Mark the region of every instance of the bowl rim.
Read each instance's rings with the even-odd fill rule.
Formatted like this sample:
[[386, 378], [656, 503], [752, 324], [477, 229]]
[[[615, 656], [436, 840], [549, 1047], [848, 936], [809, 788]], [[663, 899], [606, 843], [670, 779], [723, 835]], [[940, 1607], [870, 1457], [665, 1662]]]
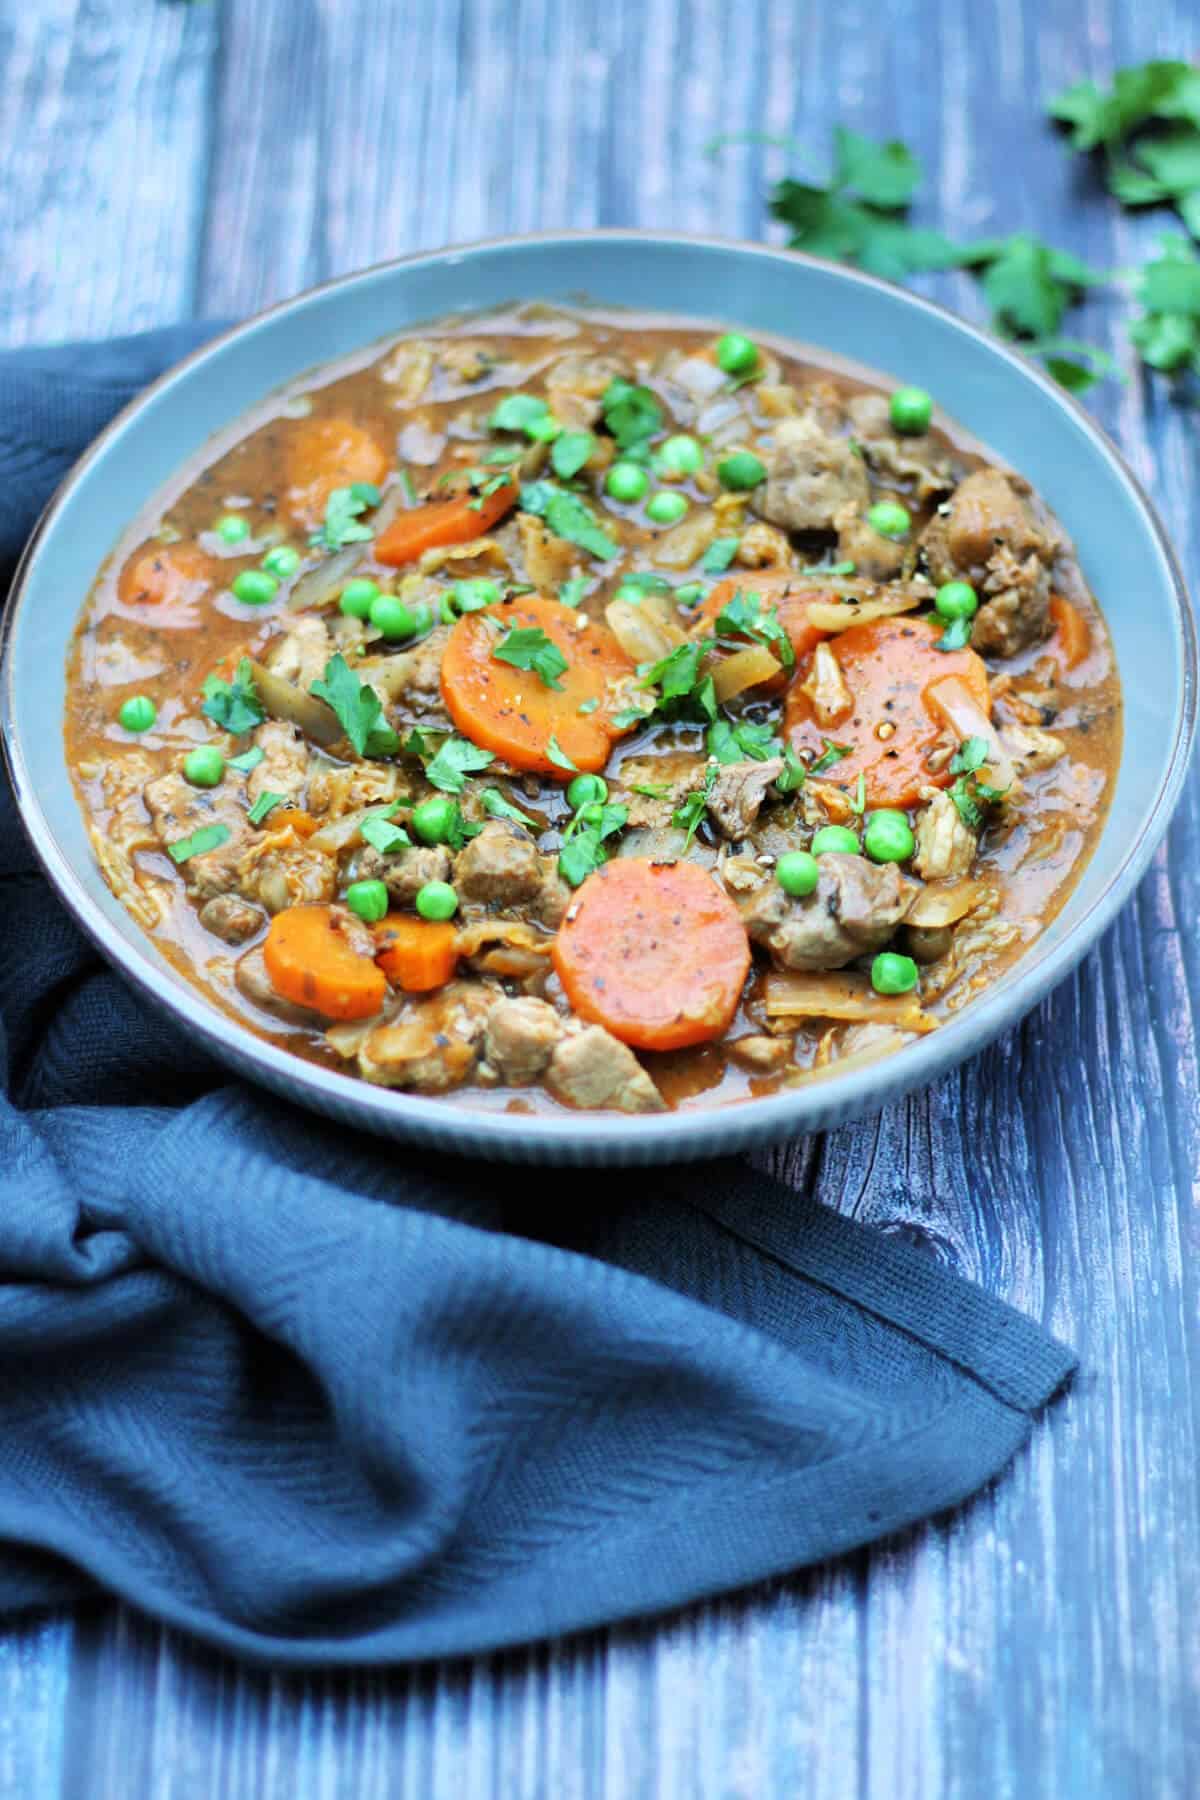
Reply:
[[[610, 227], [506, 235], [410, 253], [323, 281], [216, 334], [161, 374], [121, 409], [69, 470], [42, 513], [18, 563], [0, 629], [0, 727], [19, 812], [46, 875], [79, 927], [140, 995], [179, 1020], [215, 1055], [273, 1090], [384, 1135], [467, 1154], [490, 1153], [506, 1160], [590, 1160], [624, 1152], [632, 1161], [687, 1159], [800, 1135], [870, 1108], [873, 1089], [881, 1105], [931, 1081], [996, 1037], [1067, 976], [1125, 903], [1148, 866], [1180, 796], [1196, 729], [1198, 682], [1196, 625], [1179, 558], [1151, 500], [1120, 449], [1080, 402], [1014, 346], [993, 337], [937, 302], [858, 269], [792, 249], [707, 234]], [[837, 1070], [772, 1095], [651, 1115], [573, 1112], [559, 1115], [494, 1111], [376, 1086], [317, 1064], [257, 1036], [155, 961], [149, 946], [115, 933], [56, 834], [33, 785], [16, 722], [15, 653], [18, 620], [33, 570], [73, 489], [144, 407], [186, 372], [220, 353], [225, 346], [331, 293], [421, 266], [458, 263], [480, 254], [595, 243], [656, 243], [814, 269], [923, 313], [982, 346], [1079, 422], [1140, 509], [1169, 574], [1183, 652], [1182, 689], [1166, 766], [1152, 803], [1105, 884], [1059, 943], [1026, 953], [1006, 980], [899, 1054], [839, 1074]]]

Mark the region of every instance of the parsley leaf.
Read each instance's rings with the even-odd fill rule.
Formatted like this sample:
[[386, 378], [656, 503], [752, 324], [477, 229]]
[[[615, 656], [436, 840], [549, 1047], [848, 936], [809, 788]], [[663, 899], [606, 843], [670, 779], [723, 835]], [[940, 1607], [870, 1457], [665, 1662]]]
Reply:
[[270, 812], [285, 800], [286, 796], [280, 793], [264, 790], [258, 797], [250, 808], [247, 816], [250, 823], [256, 825], [262, 823]]
[[508, 819], [534, 830], [540, 829], [536, 820], [506, 799], [499, 789], [492, 787], [481, 790], [480, 799], [484, 809], [492, 817]]
[[632, 384], [620, 377], [613, 377], [603, 395], [601, 403], [605, 424], [622, 451], [645, 444], [663, 428], [663, 414], [655, 396], [649, 388]]
[[950, 791], [950, 796], [964, 824], [974, 831], [980, 831], [985, 821], [985, 804], [1003, 798], [1008, 789], [1000, 789], [978, 780], [977, 773], [987, 762], [991, 748], [987, 739], [981, 736], [971, 736], [962, 742], [950, 763], [950, 771], [958, 776]]
[[884, 209], [907, 208], [922, 178], [921, 165], [902, 142], [895, 140], [879, 143], [839, 125], [834, 132], [835, 180], [839, 188], [853, 189], [864, 201]]
[[708, 801], [716, 779], [717, 768], [709, 765], [702, 788], [689, 793], [672, 815], [672, 824], [685, 831], [684, 851], [689, 848], [706, 813]]
[[728, 569], [734, 560], [740, 545], [740, 538], [736, 537], [716, 538], [706, 550], [701, 562], [701, 569], [706, 573], [721, 573]]
[[563, 845], [558, 858], [558, 870], [563, 879], [573, 888], [578, 888], [593, 871], [607, 861], [607, 856], [597, 831], [581, 831], [569, 841]]
[[789, 637], [780, 622], [776, 609], [765, 606], [761, 595], [749, 590], [738, 590], [719, 614], [716, 622], [718, 633], [723, 629], [773, 649], [785, 669], [795, 665], [795, 653]]
[[1054, 97], [1047, 106], [1050, 116], [1071, 127], [1072, 146], [1081, 152], [1118, 143], [1140, 125], [1151, 119], [1184, 119], [1200, 127], [1200, 70], [1183, 61], [1155, 60], [1116, 71], [1111, 92], [1105, 94], [1090, 80], [1080, 81]]
[[369, 540], [373, 535], [372, 529], [359, 522], [362, 513], [380, 504], [380, 490], [372, 483], [356, 482], [348, 486], [335, 489], [328, 496], [323, 526], [310, 533], [310, 543], [332, 551], [354, 542]]
[[865, 777], [865, 772], [860, 772], [853, 797], [848, 802], [851, 813], [861, 817], [865, 812], [866, 804]]
[[562, 583], [559, 589], [558, 598], [561, 603], [572, 608], [579, 608], [583, 604], [589, 584], [589, 577], [574, 577]]
[[1003, 333], [1037, 338], [1056, 333], [1068, 308], [1076, 302], [1084, 288], [1102, 283], [1106, 279], [1069, 253], [1056, 251], [1028, 233], [1015, 233], [1005, 238], [977, 244], [964, 254], [964, 260], [982, 270], [981, 285], [992, 309], [994, 328]]
[[975, 772], [986, 763], [990, 750], [988, 740], [982, 736], [974, 735], [964, 740], [950, 762], [950, 771], [955, 774]]
[[492, 657], [519, 669], [537, 674], [544, 685], [557, 690], [562, 690], [562, 682], [557, 678], [568, 669], [568, 661], [559, 648], [540, 627], [526, 628], [510, 628], [502, 641], [492, 650]]
[[310, 692], [328, 704], [338, 719], [349, 741], [360, 756], [387, 754], [399, 748], [401, 741], [383, 717], [382, 702], [373, 687], [361, 682], [350, 668], [342, 654], [338, 651], [327, 663], [323, 679], [313, 683]]
[[201, 711], [219, 726], [236, 736], [244, 734], [262, 722], [265, 716], [254, 682], [250, 659], [243, 656], [237, 665], [232, 683], [226, 681], [215, 674], [209, 674], [203, 685], [204, 699]]
[[1186, 239], [1167, 235], [1160, 240], [1160, 256], [1143, 267], [1133, 287], [1144, 311], [1130, 326], [1130, 336], [1144, 361], [1154, 368], [1173, 374], [1189, 370], [1200, 375], [1200, 264]]
[[587, 463], [595, 450], [596, 442], [594, 435], [589, 430], [563, 431], [553, 442], [550, 451], [551, 466], [561, 479], [568, 480], [575, 476]]
[[168, 852], [176, 864], [180, 865], [193, 857], [217, 848], [230, 839], [231, 833], [229, 826], [221, 821], [210, 825], [201, 827], [189, 836], [176, 841], [168, 846]]
[[706, 737], [707, 751], [723, 763], [731, 763], [746, 759], [764, 762], [779, 751], [780, 744], [770, 724], [743, 720], [734, 725], [725, 719], [719, 719], [709, 727]]
[[775, 788], [780, 795], [796, 791], [804, 784], [808, 772], [790, 743], [784, 742], [783, 749], [784, 768], [775, 779]]
[[851, 747], [838, 745], [829, 740], [824, 740], [824, 751], [809, 767], [807, 773], [812, 776], [824, 773], [838, 762], [851, 754]]
[[940, 651], [949, 652], [960, 650], [969, 643], [972, 629], [972, 620], [964, 617], [947, 621], [941, 636], [935, 640], [934, 648]]
[[549, 760], [557, 766], [565, 770], [577, 772], [577, 766], [561, 748], [558, 743], [555, 735], [551, 734], [547, 746], [546, 753]]
[[546, 525], [553, 534], [576, 544], [598, 560], [607, 561], [617, 554], [618, 547], [602, 528], [593, 511], [578, 495], [556, 490], [549, 500], [544, 514]]
[[370, 813], [361, 820], [359, 831], [364, 841], [383, 855], [392, 855], [411, 845], [411, 839], [406, 830], [392, 821], [388, 815], [389, 810]]
[[550, 410], [547, 402], [541, 397], [520, 393], [513, 393], [501, 400], [492, 412], [487, 421], [490, 430], [522, 432], [530, 423], [546, 417]]
[[235, 757], [229, 758], [228, 767], [243, 773], [250, 773], [260, 762], [264, 761], [265, 753], [259, 746], [251, 746], [248, 750]]
[[455, 736], [447, 738], [431, 761], [426, 765], [425, 774], [431, 784], [443, 791], [456, 794], [464, 791], [466, 774], [488, 767], [494, 760], [493, 753], [479, 748], [468, 740]]

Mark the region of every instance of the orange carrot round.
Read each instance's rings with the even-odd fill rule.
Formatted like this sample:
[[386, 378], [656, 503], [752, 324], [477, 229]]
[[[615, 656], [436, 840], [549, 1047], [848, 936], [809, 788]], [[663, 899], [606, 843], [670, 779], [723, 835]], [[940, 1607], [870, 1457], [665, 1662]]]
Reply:
[[[526, 597], [462, 617], [453, 628], [442, 660], [441, 685], [444, 701], [456, 728], [473, 742], [500, 755], [515, 767], [568, 782], [576, 769], [595, 773], [604, 767], [619, 729], [612, 722], [612, 712], [621, 710], [609, 684], [634, 673], [634, 666], [607, 628], [560, 604], [535, 596]], [[567, 660], [567, 669], [556, 677], [561, 686], [547, 685], [536, 671], [520, 669], [493, 656], [509, 629], [541, 629]], [[573, 768], [556, 764], [550, 753], [551, 739]], [[594, 712], [579, 711], [595, 702]]]
[[1090, 650], [1090, 632], [1085, 618], [1078, 608], [1059, 594], [1052, 593], [1049, 600], [1049, 612], [1056, 629], [1049, 646], [1051, 651], [1058, 654], [1067, 670], [1072, 670], [1086, 658]]
[[289, 510], [297, 521], [307, 526], [317, 526], [324, 518], [328, 497], [334, 490], [360, 482], [379, 485], [389, 469], [387, 456], [373, 435], [363, 427], [344, 417], [311, 417], [292, 426], [286, 456]]
[[[828, 602], [836, 598], [835, 591], [802, 584], [802, 577], [776, 570], [726, 578], [711, 589], [698, 610], [696, 630], [707, 636], [715, 630], [718, 617], [740, 591], [759, 595], [763, 610], [775, 610], [798, 660], [828, 634], [809, 624], [808, 609], [813, 602]], [[787, 683], [787, 675], [782, 673], [756, 685], [763, 695], [783, 690]]]
[[394, 913], [375, 927], [376, 961], [392, 985], [408, 992], [426, 992], [444, 986], [453, 978], [457, 963], [457, 927], [450, 921], [431, 921]]
[[368, 1017], [380, 1009], [387, 992], [386, 976], [371, 958], [353, 943], [340, 912], [324, 904], [301, 904], [284, 909], [272, 918], [264, 948], [265, 967], [276, 991], [285, 999], [335, 1020], [345, 1021]]
[[943, 728], [927, 697], [928, 688], [952, 674], [961, 678], [986, 712], [989, 707], [988, 676], [981, 658], [969, 649], [945, 652], [934, 648], [945, 627], [942, 623], [900, 616], [852, 627], [838, 635], [834, 650], [854, 703], [853, 711], [829, 731], [818, 726], [810, 696], [802, 690], [811, 662], [811, 655], [801, 658], [785, 704], [784, 729], [794, 749], [811, 757], [821, 755], [827, 738], [851, 752], [828, 771], [828, 780], [850, 788], [864, 775], [866, 804], [877, 807], [906, 807], [916, 803], [923, 785], [948, 786], [953, 778], [947, 766], [935, 773], [925, 763]]
[[426, 550], [470, 542], [486, 533], [515, 505], [519, 490], [517, 482], [510, 478], [489, 494], [474, 496], [466, 490], [433, 500], [415, 508], [397, 513], [375, 542], [373, 554], [378, 562], [396, 567], [415, 562]]
[[659, 864], [636, 858], [619, 858], [597, 869], [580, 887], [555, 938], [551, 955], [573, 1011], [635, 1047], [662, 1052], [720, 1038], [733, 1020], [751, 960], [749, 941], [735, 906], [706, 871], [693, 862]]
[[196, 599], [215, 582], [215, 561], [195, 543], [183, 541], [170, 545], [153, 542], [143, 546], [123, 567], [118, 580], [118, 597], [125, 604], [168, 604]]

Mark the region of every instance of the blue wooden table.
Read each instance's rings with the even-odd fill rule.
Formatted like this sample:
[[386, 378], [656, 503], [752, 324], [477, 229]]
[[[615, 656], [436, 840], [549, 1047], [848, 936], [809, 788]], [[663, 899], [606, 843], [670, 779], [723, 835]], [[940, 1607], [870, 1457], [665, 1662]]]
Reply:
[[[912, 1238], [1048, 1323], [1081, 1352], [1082, 1376], [1009, 1474], [964, 1512], [841, 1564], [655, 1624], [466, 1665], [358, 1677], [279, 1679], [227, 1664], [115, 1607], [0, 1633], [0, 1793], [25, 1796], [397, 1800], [662, 1797], [666, 1800], [976, 1800], [980, 1796], [1174, 1797], [1196, 1791], [1200, 1727], [1198, 1481], [1200, 1096], [1195, 1011], [1200, 995], [1198, 778], [1193, 778], [1171, 837], [1134, 902], [1096, 953], [1023, 1027], [942, 1084], [868, 1122], [763, 1157], [827, 1204]], [[759, 144], [706, 159], [702, 146], [717, 131], [792, 133], [823, 163], [833, 122], [908, 140], [927, 164], [928, 220], [962, 236], [1029, 228], [1107, 268], [1135, 261], [1162, 223], [1122, 216], [1040, 119], [1041, 100], [1070, 80], [1151, 56], [1195, 53], [1195, 0], [736, 0], [36, 0], [0, 1], [0, 343], [124, 332], [193, 313], [241, 315], [330, 275], [418, 247], [537, 227], [627, 224], [763, 237], [766, 187], [788, 158]], [[1197, 419], [1135, 373], [1093, 403], [1161, 504], [1194, 578], [1199, 572]], [[1123, 349], [1112, 303], [1093, 301], [1084, 333]], [[972, 317], [980, 305], [969, 279], [952, 275], [931, 289]], [[720, 295], [679, 295], [680, 305], [720, 312]]]

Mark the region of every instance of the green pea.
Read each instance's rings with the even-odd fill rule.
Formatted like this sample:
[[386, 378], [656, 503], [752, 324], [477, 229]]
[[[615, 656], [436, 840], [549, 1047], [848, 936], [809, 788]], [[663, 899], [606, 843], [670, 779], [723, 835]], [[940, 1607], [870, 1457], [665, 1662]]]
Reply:
[[432, 797], [415, 807], [411, 816], [412, 829], [422, 842], [432, 845], [447, 841], [452, 833], [456, 810], [456, 802], [446, 795]]
[[932, 416], [933, 404], [932, 398], [926, 390], [913, 386], [902, 386], [894, 391], [890, 398], [889, 411], [891, 422], [895, 430], [901, 433], [917, 435], [925, 433], [929, 428]]
[[811, 844], [811, 853], [815, 856], [832, 853], [851, 854], [858, 854], [860, 850], [859, 842], [854, 832], [845, 826], [829, 825], [818, 830], [813, 837]]
[[457, 582], [451, 589], [451, 598], [459, 612], [466, 613], [478, 611], [501, 600], [501, 589], [498, 583], [486, 578], [473, 578]]
[[614, 499], [623, 503], [633, 503], [641, 500], [648, 491], [649, 480], [645, 470], [635, 463], [617, 460], [610, 468], [605, 479], [606, 492]]
[[900, 862], [905, 861], [912, 856], [915, 846], [914, 836], [905, 813], [896, 809], [882, 809], [873, 813], [867, 821], [863, 842], [868, 857], [879, 863]]
[[871, 983], [876, 992], [882, 995], [899, 995], [910, 992], [918, 983], [918, 969], [914, 959], [898, 953], [885, 951], [876, 956], [871, 966]]
[[704, 453], [700, 443], [690, 434], [676, 434], [667, 438], [659, 448], [654, 460], [656, 472], [664, 479], [682, 479], [699, 472], [703, 467]]
[[[418, 629], [417, 618], [412, 610], [396, 596], [387, 594], [378, 594], [369, 602], [368, 615], [370, 622], [387, 639], [398, 640], [412, 637]], [[428, 617], [428, 607], [424, 609]]]
[[270, 573], [282, 579], [289, 579], [300, 566], [301, 556], [291, 545], [281, 544], [272, 548], [263, 559], [263, 568]]
[[218, 536], [226, 543], [232, 545], [244, 541], [250, 534], [250, 526], [245, 518], [236, 514], [226, 514], [217, 521], [215, 529]]
[[787, 894], [797, 897], [803, 897], [813, 892], [819, 881], [819, 868], [816, 858], [807, 851], [787, 852], [778, 859], [775, 872], [777, 880]]
[[757, 367], [759, 360], [759, 351], [751, 339], [739, 333], [726, 333], [718, 339], [715, 349], [716, 362], [722, 371], [730, 375], [740, 375], [748, 373]]
[[389, 899], [387, 887], [383, 881], [378, 879], [364, 879], [352, 883], [345, 893], [345, 904], [357, 916], [368, 924], [374, 923], [384, 918], [388, 910]]
[[743, 451], [734, 453], [718, 462], [716, 471], [722, 486], [733, 491], [750, 491], [766, 479], [767, 471], [762, 461], [752, 453]]
[[682, 585], [675, 590], [675, 599], [678, 606], [688, 608], [695, 606], [702, 600], [706, 592], [704, 584], [694, 582]]
[[225, 767], [225, 758], [218, 748], [206, 745], [198, 747], [187, 754], [183, 766], [183, 772], [186, 780], [194, 786], [205, 788], [215, 787], [222, 779]]
[[607, 799], [609, 791], [607, 782], [600, 776], [593, 774], [580, 774], [569, 783], [566, 790], [566, 798], [572, 809], [577, 810], [590, 803], [602, 803]]
[[535, 442], [551, 442], [561, 434], [564, 429], [562, 423], [551, 414], [547, 413], [530, 421], [524, 425], [525, 434]]
[[417, 893], [415, 901], [416, 910], [421, 917], [433, 921], [445, 921], [453, 917], [458, 907], [458, 897], [453, 886], [445, 881], [433, 881], [423, 885]]
[[868, 524], [880, 535], [893, 539], [905, 538], [911, 528], [911, 515], [903, 505], [892, 501], [881, 501], [871, 506], [866, 515]]
[[945, 620], [972, 619], [978, 608], [978, 598], [973, 587], [965, 581], [957, 580], [945, 583], [937, 590], [934, 601], [935, 610]]
[[265, 569], [244, 569], [236, 576], [231, 584], [234, 596], [244, 604], [256, 606], [269, 604], [275, 597], [279, 587], [278, 578]]
[[135, 695], [123, 702], [118, 713], [119, 722], [126, 731], [140, 733], [148, 730], [155, 724], [157, 717], [157, 709], [155, 703], [146, 695]]
[[377, 582], [369, 578], [362, 577], [353, 579], [343, 588], [339, 600], [339, 610], [346, 616], [364, 619], [369, 617], [373, 603], [380, 596], [380, 590]]
[[687, 499], [683, 494], [667, 490], [661, 490], [652, 496], [646, 506], [646, 515], [656, 523], [666, 525], [675, 523], [684, 517], [688, 510], [689, 504]]

